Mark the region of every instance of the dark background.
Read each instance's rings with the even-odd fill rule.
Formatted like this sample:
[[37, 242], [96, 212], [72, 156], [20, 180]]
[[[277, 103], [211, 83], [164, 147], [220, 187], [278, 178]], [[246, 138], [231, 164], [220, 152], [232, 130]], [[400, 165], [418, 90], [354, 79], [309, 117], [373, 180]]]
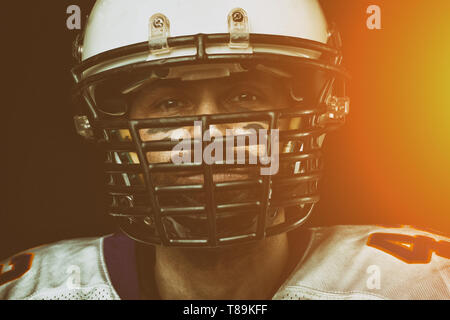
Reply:
[[[69, 95], [72, 84], [70, 69], [74, 62], [71, 54], [72, 43], [77, 31], [66, 29], [66, 8], [74, 3], [81, 7], [83, 15], [88, 14], [94, 1], [49, 0], [45, 1], [28, 1], [2, 2], [1, 12], [2, 98], [2, 160], [7, 161], [3, 166], [0, 229], [0, 258], [4, 258], [22, 250], [42, 244], [70, 238], [92, 236], [113, 232], [115, 228], [103, 211], [103, 204], [99, 193], [102, 183], [101, 174], [93, 160], [94, 154], [92, 147], [84, 143], [74, 132]], [[450, 232], [447, 212], [417, 210], [412, 213], [386, 210], [386, 202], [395, 200], [395, 189], [391, 199], [374, 196], [365, 176], [367, 172], [352, 158], [363, 142], [357, 138], [362, 123], [368, 119], [381, 119], [373, 129], [382, 131], [389, 130], [383, 123], [383, 118], [389, 107], [386, 101], [377, 100], [372, 94], [374, 90], [383, 90], [384, 80], [382, 76], [372, 77], [366, 72], [375, 70], [386, 61], [389, 50], [385, 45], [392, 42], [394, 35], [385, 30], [371, 31], [366, 29], [366, 9], [369, 4], [377, 4], [389, 15], [390, 4], [386, 1], [331, 0], [323, 1], [326, 12], [336, 21], [344, 39], [345, 64], [353, 75], [352, 94], [352, 113], [346, 126], [328, 137], [325, 144], [326, 158], [326, 175], [322, 182], [322, 198], [309, 224], [314, 225], [349, 224], [411, 224]], [[420, 31], [420, 25], [412, 24], [408, 32]], [[442, 208], [448, 208], [448, 198], [444, 195], [442, 201]], [[397, 4], [395, 14], [401, 15], [405, 12]], [[439, 6], [429, 8], [422, 4], [426, 10], [439, 10]], [[381, 106], [376, 109], [369, 108], [377, 103]], [[372, 99], [369, 105], [366, 100], [369, 95]], [[393, 187], [386, 180], [386, 188]], [[396, 83], [391, 74], [390, 83]], [[383, 146], [377, 146], [382, 153]]]

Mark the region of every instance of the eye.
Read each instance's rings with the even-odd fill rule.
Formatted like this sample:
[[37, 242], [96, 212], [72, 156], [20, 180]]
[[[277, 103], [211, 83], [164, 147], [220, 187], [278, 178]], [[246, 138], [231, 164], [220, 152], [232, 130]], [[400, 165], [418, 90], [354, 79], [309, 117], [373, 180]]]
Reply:
[[179, 99], [173, 98], [169, 98], [171, 99], [166, 99], [162, 101], [155, 104], [154, 103], [154, 107], [157, 111], [162, 112], [174, 112], [186, 107], [187, 107], [188, 103], [185, 101]]
[[256, 102], [260, 100], [258, 96], [255, 94], [247, 92], [242, 92], [237, 95], [233, 96], [230, 100], [230, 101], [235, 103], [250, 102]]
[[257, 111], [269, 109], [273, 106], [273, 101], [269, 98], [268, 93], [264, 92], [257, 88], [250, 87], [250, 89], [248, 85], [236, 88], [229, 93], [225, 99], [224, 104], [229, 112], [238, 112]]

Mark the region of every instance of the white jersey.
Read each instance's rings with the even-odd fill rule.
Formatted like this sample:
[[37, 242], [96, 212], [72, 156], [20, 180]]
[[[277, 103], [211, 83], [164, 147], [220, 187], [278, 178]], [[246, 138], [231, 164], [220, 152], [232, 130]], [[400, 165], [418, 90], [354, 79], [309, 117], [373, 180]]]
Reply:
[[374, 226], [338, 226], [329, 228], [313, 228], [308, 248], [292, 274], [275, 295], [273, 299], [450, 299], [450, 239], [446, 237], [408, 227], [396, 228], [386, 228]]
[[[408, 227], [396, 228], [387, 228], [375, 226], [334, 226], [309, 229], [310, 233], [309, 242], [296, 267], [272, 299], [450, 299], [450, 245], [449, 238]], [[105, 237], [64, 241], [36, 248], [22, 253], [0, 264], [0, 299], [96, 299], [140, 299], [135, 252], [135, 242], [122, 235], [113, 235]]]

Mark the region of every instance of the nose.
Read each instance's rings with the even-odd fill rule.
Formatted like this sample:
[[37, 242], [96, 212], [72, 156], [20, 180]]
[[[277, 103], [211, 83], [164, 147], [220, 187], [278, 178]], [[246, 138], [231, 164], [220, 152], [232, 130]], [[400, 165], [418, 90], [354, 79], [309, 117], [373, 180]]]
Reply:
[[[208, 115], [217, 114], [221, 112], [218, 101], [217, 97], [214, 95], [213, 90], [209, 90], [206, 86], [201, 92], [199, 102], [196, 109], [196, 115]], [[211, 137], [217, 137], [225, 135], [226, 129], [230, 128], [230, 125], [224, 124], [218, 124], [214, 125], [210, 125], [208, 129]], [[199, 136], [199, 132], [195, 132], [193, 136]]]
[[203, 88], [200, 93], [199, 95], [200, 97], [198, 105], [196, 109], [196, 114], [199, 115], [217, 114], [220, 110], [218, 104], [217, 99], [211, 91], [212, 90], [207, 90], [207, 88]]

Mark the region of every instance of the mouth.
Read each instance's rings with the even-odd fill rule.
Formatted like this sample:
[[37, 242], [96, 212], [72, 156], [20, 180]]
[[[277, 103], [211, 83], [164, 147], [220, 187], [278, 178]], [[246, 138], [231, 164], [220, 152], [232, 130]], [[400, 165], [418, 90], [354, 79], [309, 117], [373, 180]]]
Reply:
[[[169, 172], [155, 173], [153, 176], [155, 185], [158, 186], [203, 185], [205, 182], [205, 174], [201, 171], [183, 171], [179, 172]], [[245, 181], [251, 179], [259, 179], [258, 169], [254, 168], [250, 168], [233, 168], [229, 169], [221, 168], [212, 168], [212, 183], [219, 183], [237, 181]]]
[[[158, 195], [159, 204], [164, 207], [192, 207], [205, 206], [207, 203], [207, 194], [203, 188], [199, 190], [198, 186], [202, 186], [206, 183], [204, 173], [190, 171], [180, 172], [164, 173], [158, 176], [158, 186], [197, 186], [197, 188], [180, 192], [176, 194], [162, 194]], [[246, 203], [258, 200], [262, 192], [261, 186], [240, 186], [223, 188], [214, 188], [213, 194], [215, 205], [219, 205], [229, 204]], [[231, 182], [241, 182], [258, 179], [258, 175], [254, 175], [252, 171], [247, 168], [235, 168], [224, 171], [222, 169], [218, 172], [213, 172], [212, 177], [213, 183], [216, 184]], [[226, 216], [226, 211], [220, 214]], [[247, 211], [251, 208], [246, 208], [245, 211]]]

